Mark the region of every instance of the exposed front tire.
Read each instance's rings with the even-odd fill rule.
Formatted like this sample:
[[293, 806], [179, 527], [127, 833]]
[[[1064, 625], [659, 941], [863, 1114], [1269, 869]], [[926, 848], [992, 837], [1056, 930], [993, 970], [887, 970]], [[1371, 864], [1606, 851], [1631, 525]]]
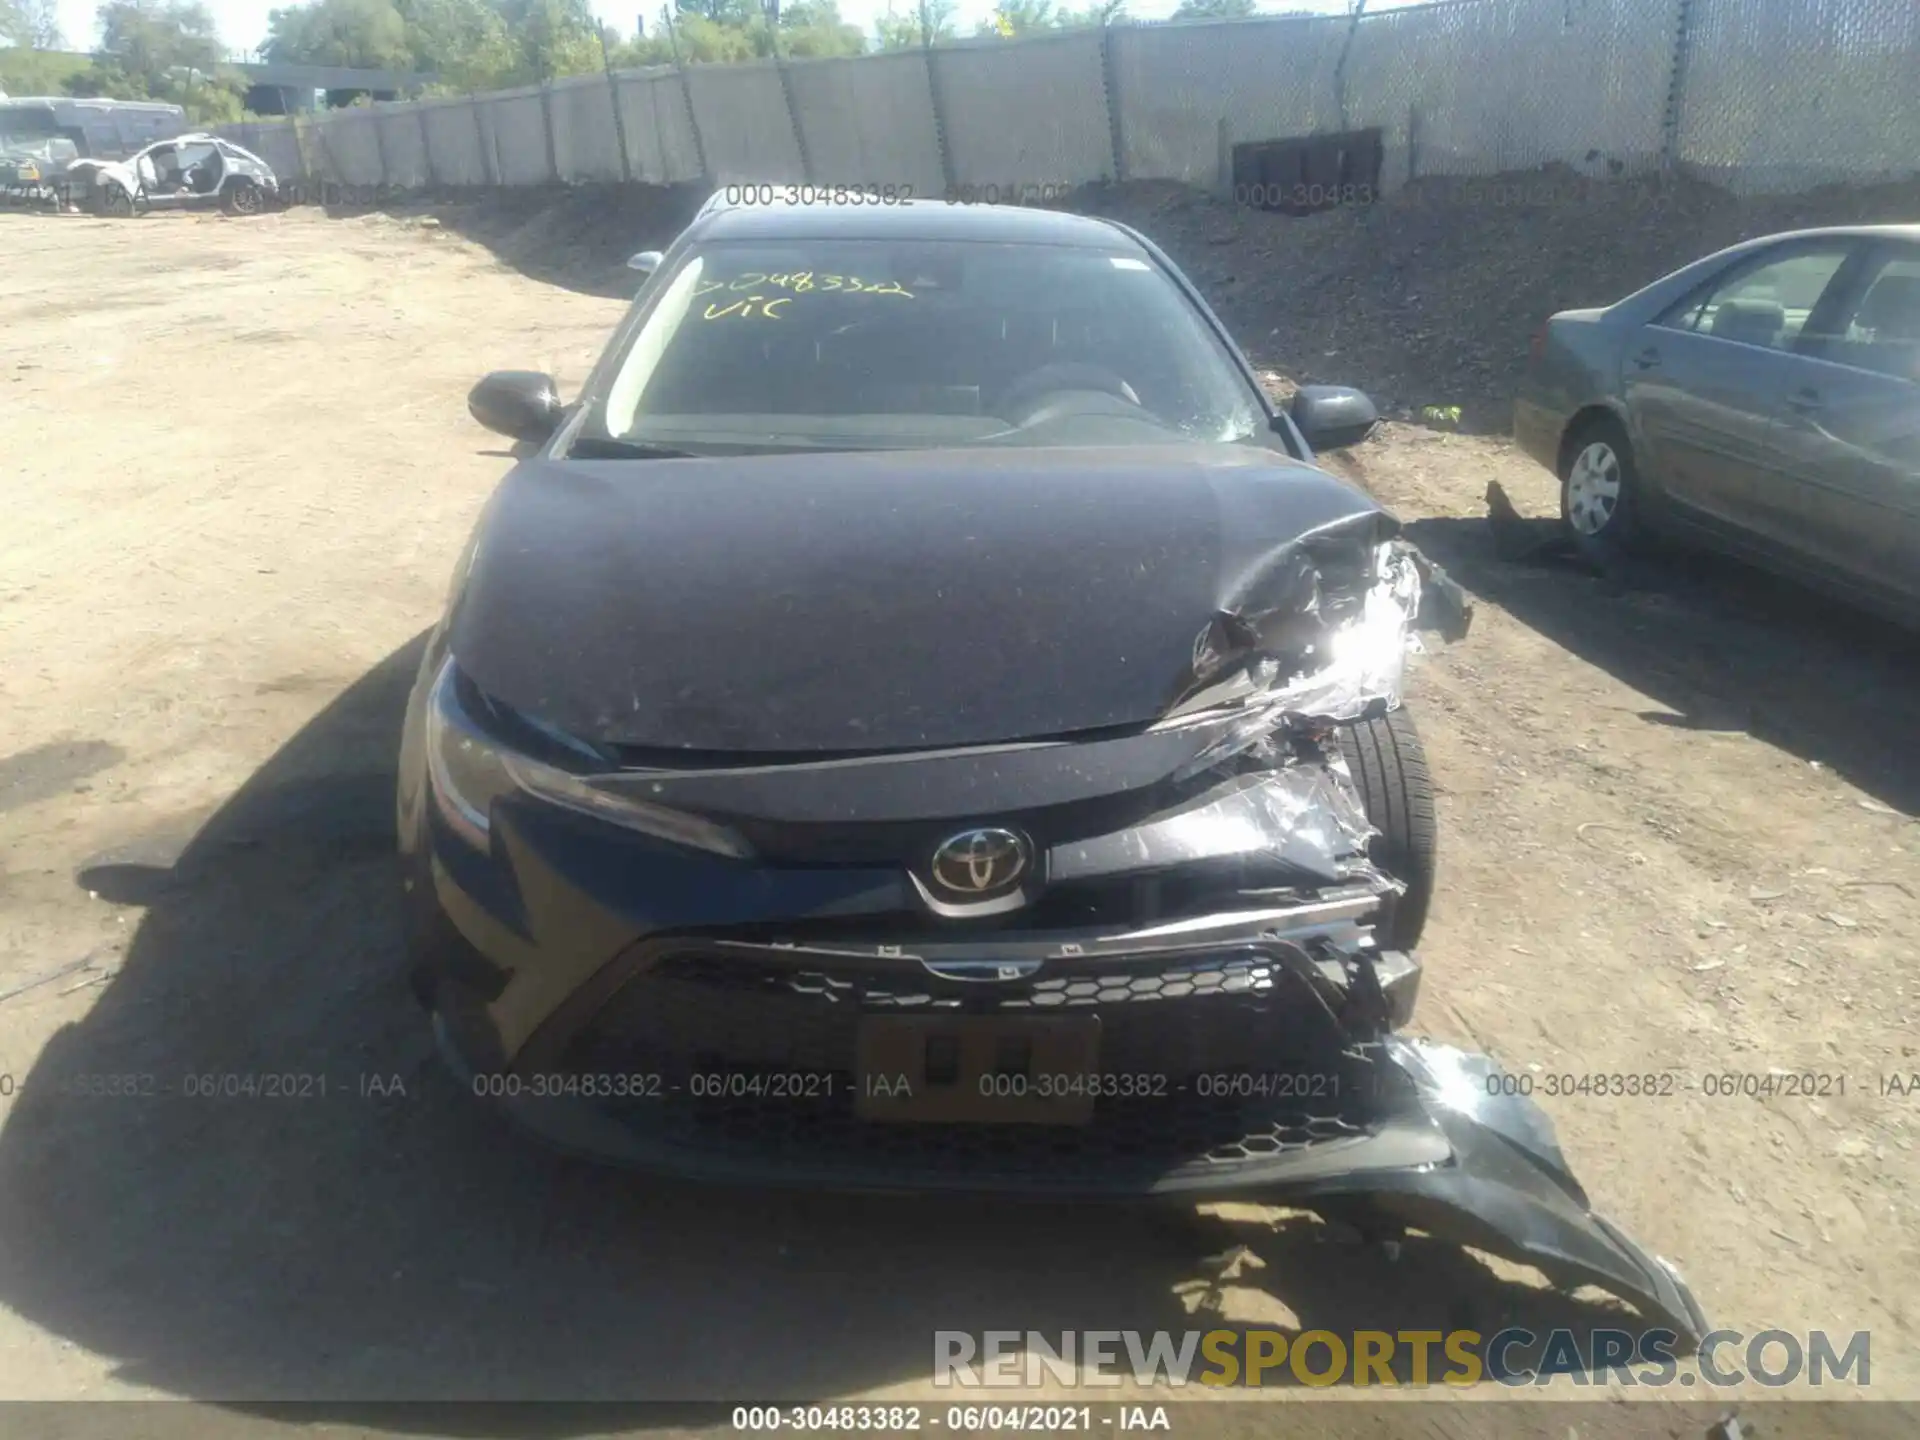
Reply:
[[134, 198], [118, 185], [106, 184], [100, 187], [95, 198], [95, 209], [100, 216], [111, 218], [131, 218], [135, 212]]
[[238, 181], [227, 189], [222, 198], [222, 208], [228, 215], [247, 216], [261, 214], [266, 207], [265, 195], [261, 188], [249, 181]]
[[1640, 480], [1628, 436], [1617, 421], [1599, 418], [1581, 426], [1564, 445], [1560, 467], [1562, 515], [1575, 547], [1590, 561], [1605, 566], [1633, 552], [1642, 540]]
[[1380, 833], [1373, 840], [1369, 858], [1382, 870], [1406, 886], [1404, 894], [1394, 901], [1375, 929], [1383, 949], [1412, 950], [1423, 932], [1434, 891], [1436, 869], [1437, 825], [1431, 781], [1422, 743], [1411, 714], [1403, 707], [1384, 715], [1340, 727], [1338, 734], [1344, 758], [1360, 790], [1369, 820]]

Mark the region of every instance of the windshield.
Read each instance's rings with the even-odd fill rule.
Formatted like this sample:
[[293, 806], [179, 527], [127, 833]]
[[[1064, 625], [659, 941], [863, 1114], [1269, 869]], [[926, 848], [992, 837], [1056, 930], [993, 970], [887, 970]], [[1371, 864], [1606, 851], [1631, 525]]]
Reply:
[[717, 454], [800, 448], [927, 448], [960, 445], [1110, 445], [1240, 441], [1266, 431], [1257, 396], [1201, 314], [1162, 271], [1135, 255], [1043, 244], [809, 240], [709, 243], [654, 280], [659, 295], [642, 323], [615, 342], [623, 348], [586, 414], [581, 437]]

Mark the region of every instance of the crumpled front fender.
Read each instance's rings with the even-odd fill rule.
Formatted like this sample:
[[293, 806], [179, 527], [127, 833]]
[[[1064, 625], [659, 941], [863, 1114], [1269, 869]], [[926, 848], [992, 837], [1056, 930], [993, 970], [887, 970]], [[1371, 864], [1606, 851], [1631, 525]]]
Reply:
[[1434, 1043], [1393, 1037], [1383, 1041], [1384, 1063], [1399, 1073], [1382, 1079], [1409, 1082], [1427, 1117], [1452, 1148], [1449, 1162], [1416, 1168], [1350, 1173], [1288, 1185], [1276, 1199], [1337, 1216], [1355, 1206], [1380, 1220], [1419, 1229], [1434, 1237], [1537, 1267], [1563, 1289], [1592, 1284], [1635, 1306], [1650, 1328], [1671, 1329], [1680, 1348], [1695, 1349], [1712, 1327], [1674, 1265], [1644, 1250], [1593, 1210], [1585, 1191], [1570, 1172], [1548, 1116], [1529, 1098], [1503, 1093], [1501, 1067], [1489, 1057]]

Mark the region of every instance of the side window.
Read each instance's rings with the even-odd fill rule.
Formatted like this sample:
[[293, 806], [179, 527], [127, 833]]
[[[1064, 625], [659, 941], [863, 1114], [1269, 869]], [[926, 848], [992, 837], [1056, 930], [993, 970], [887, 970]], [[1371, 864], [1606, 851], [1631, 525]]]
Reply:
[[1802, 348], [1819, 358], [1920, 382], [1920, 251], [1903, 247], [1889, 252], [1873, 266], [1859, 288], [1848, 287], [1858, 298], [1843, 314], [1836, 315], [1830, 327], [1832, 333], [1808, 337]]
[[1851, 250], [1846, 245], [1798, 250], [1789, 255], [1742, 266], [1733, 275], [1688, 298], [1656, 322], [1663, 326], [1700, 333], [1724, 340], [1782, 350], [1791, 348]]

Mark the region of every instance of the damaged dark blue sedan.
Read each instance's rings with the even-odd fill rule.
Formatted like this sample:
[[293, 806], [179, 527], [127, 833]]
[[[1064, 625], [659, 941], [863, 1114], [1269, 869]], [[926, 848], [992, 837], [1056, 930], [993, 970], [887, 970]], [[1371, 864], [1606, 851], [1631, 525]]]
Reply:
[[496, 373], [472, 391], [472, 413], [526, 453], [484, 510], [428, 648], [406, 719], [397, 812], [417, 990], [445, 1052], [476, 1090], [558, 1146], [687, 1178], [879, 1191], [984, 1191], [1054, 1197], [1270, 1200], [1332, 1214], [1386, 1238], [1412, 1227], [1537, 1265], [1561, 1283], [1609, 1288], [1685, 1341], [1705, 1326], [1678, 1274], [1592, 1213], [1542, 1114], [1486, 1059], [1407, 1039], [1435, 865], [1432, 795], [1400, 679], [1418, 632], [1465, 633], [1466, 601], [1366, 495], [1314, 465], [1314, 451], [1355, 443], [1376, 423], [1365, 395], [1310, 386], [1276, 412], [1217, 319], [1162, 253], [1124, 226], [1062, 214], [983, 206], [714, 205], [661, 257], [578, 396], [564, 402], [544, 375]]

